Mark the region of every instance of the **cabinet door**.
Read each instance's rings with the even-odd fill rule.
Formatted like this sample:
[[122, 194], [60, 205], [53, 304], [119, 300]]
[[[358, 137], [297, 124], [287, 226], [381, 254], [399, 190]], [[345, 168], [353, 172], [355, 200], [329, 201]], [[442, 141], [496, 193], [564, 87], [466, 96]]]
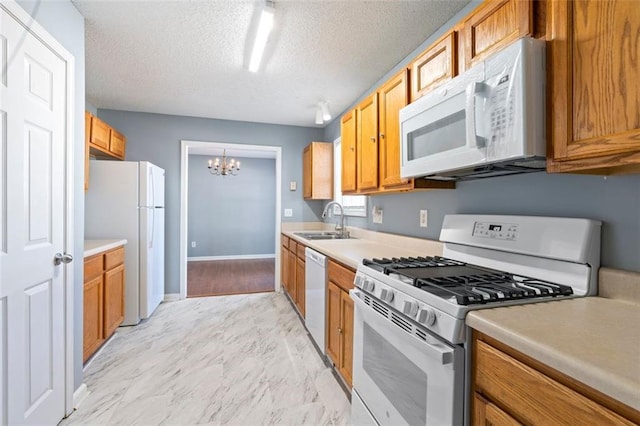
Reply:
[[356, 109], [357, 115], [357, 139], [356, 143], [357, 157], [357, 186], [358, 190], [376, 189], [378, 186], [378, 108], [377, 91], [365, 99]]
[[329, 281], [327, 287], [327, 305], [326, 309], [327, 313], [326, 324], [326, 353], [338, 368], [340, 367], [340, 355], [341, 325], [341, 298], [342, 290], [335, 284], [331, 281]]
[[125, 156], [125, 149], [126, 141], [125, 136], [113, 129], [111, 130], [110, 145], [109, 149], [113, 155], [119, 158], [124, 160]]
[[409, 181], [400, 177], [400, 165], [401, 161], [400, 154], [400, 137], [399, 110], [408, 104], [408, 71], [405, 69], [390, 80], [378, 90], [379, 98], [379, 129], [380, 151], [380, 175], [381, 185], [385, 187], [391, 187], [410, 183]]
[[124, 318], [124, 294], [125, 272], [124, 265], [120, 265], [105, 272], [104, 277], [104, 334], [105, 338], [109, 337], [122, 322]]
[[91, 126], [90, 143], [107, 151], [109, 150], [110, 140], [110, 134], [111, 128], [104, 122], [98, 118], [92, 115], [91, 120]]
[[307, 199], [312, 197], [312, 152], [311, 145], [308, 145], [303, 151], [303, 198]]
[[285, 290], [289, 293], [289, 252], [285, 247], [281, 247], [281, 282]]
[[480, 394], [476, 393], [475, 392], [474, 397], [473, 426], [518, 426], [522, 424], [492, 403], [483, 398]]
[[547, 29], [550, 63], [548, 67], [549, 101], [548, 105], [550, 110], [548, 117], [552, 150], [548, 165], [548, 172], [589, 171], [599, 174], [640, 171], [640, 100], [639, 94], [640, 70], [637, 54], [640, 50], [640, 5], [634, 1], [602, 1], [590, 0], [561, 1], [556, 0], [548, 2]]
[[353, 331], [354, 309], [354, 303], [347, 292], [341, 291], [340, 309], [341, 313], [340, 342], [341, 343], [339, 371], [349, 386], [350, 387], [352, 383], [353, 353]]
[[531, 0], [496, 0], [494, 1], [485, 1], [465, 19], [462, 31], [465, 69], [469, 68], [477, 62], [498, 51], [520, 38], [532, 34], [533, 30], [533, 8]]
[[303, 318], [305, 317], [305, 261], [297, 257], [296, 258], [296, 296], [295, 298], [298, 309]]
[[84, 283], [83, 302], [83, 363], [97, 350], [104, 341], [103, 328], [103, 276], [101, 275]]
[[341, 176], [341, 187], [343, 193], [354, 192], [357, 190], [357, 171], [357, 157], [356, 144], [357, 132], [356, 128], [357, 116], [355, 110], [347, 113], [342, 117], [341, 124], [341, 161], [342, 165]]
[[[289, 259], [288, 262], [288, 292], [294, 302], [296, 301], [296, 259], [297, 259], [295, 251], [289, 251], [288, 254]], [[290, 250], [292, 249], [291, 244], [293, 241], [290, 244]]]
[[429, 91], [453, 78], [457, 73], [457, 31], [453, 30], [446, 34], [428, 48], [425, 52], [412, 62], [410, 66], [411, 78], [411, 102], [415, 101]]

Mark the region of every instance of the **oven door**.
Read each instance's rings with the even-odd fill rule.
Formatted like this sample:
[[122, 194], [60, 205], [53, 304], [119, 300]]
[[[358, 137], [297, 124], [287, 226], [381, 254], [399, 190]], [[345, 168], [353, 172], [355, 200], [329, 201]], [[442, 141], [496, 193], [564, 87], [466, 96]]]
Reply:
[[355, 288], [350, 293], [355, 305], [354, 330], [353, 385], [362, 402], [380, 425], [457, 425], [463, 423], [463, 397], [464, 363], [463, 348], [445, 344], [431, 336], [423, 329], [418, 327], [418, 334], [423, 336], [425, 340], [414, 335], [416, 326], [372, 297]]

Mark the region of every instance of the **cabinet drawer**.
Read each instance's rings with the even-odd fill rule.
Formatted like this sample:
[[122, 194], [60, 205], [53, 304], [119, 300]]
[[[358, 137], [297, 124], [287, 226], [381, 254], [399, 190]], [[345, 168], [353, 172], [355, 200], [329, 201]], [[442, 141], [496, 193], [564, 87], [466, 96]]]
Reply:
[[526, 424], [554, 424], [558, 425], [601, 424], [632, 425], [632, 423], [590, 399], [482, 341], [476, 341], [476, 361], [474, 374], [476, 390], [519, 421]]
[[328, 265], [328, 276], [331, 281], [340, 287], [347, 292], [354, 287], [355, 272], [339, 264], [329, 260]]
[[281, 243], [282, 247], [283, 247], [288, 249], [289, 245], [289, 237], [285, 236], [286, 235], [281, 235]]
[[305, 252], [306, 246], [305, 246], [302, 244], [298, 243], [297, 246], [297, 257], [301, 259], [304, 262], [306, 258], [305, 256]]
[[124, 247], [121, 247], [108, 252], [105, 255], [105, 270], [109, 270], [123, 263], [124, 263]]
[[84, 282], [87, 282], [99, 276], [103, 273], [104, 267], [103, 258], [103, 254], [99, 254], [94, 256], [84, 259]]
[[289, 251], [295, 256], [296, 256], [298, 243], [295, 240], [291, 239], [290, 238], [289, 245]]

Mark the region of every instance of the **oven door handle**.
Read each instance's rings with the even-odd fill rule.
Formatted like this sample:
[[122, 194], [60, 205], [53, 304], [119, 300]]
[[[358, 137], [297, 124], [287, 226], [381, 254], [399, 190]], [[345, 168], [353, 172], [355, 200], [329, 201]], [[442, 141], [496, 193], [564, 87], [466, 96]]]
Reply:
[[[452, 364], [454, 361], [454, 349], [438, 341], [430, 342], [426, 340], [420, 339], [414, 335], [408, 333], [403, 328], [403, 333], [407, 333], [406, 336], [415, 339], [421, 344], [425, 353], [431, 358], [435, 360], [442, 365]], [[365, 315], [369, 314], [377, 320], [388, 322], [388, 326], [397, 327], [389, 318], [376, 311], [365, 303], [360, 296], [363, 292], [356, 288], [350, 290], [350, 296], [355, 302], [356, 308], [360, 308]], [[358, 337], [354, 336], [354, 340]]]

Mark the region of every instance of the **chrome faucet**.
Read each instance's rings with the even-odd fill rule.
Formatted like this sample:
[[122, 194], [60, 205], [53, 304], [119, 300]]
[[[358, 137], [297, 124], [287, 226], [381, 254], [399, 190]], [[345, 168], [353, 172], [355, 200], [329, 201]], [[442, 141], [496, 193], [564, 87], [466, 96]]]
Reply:
[[335, 230], [340, 233], [340, 238], [348, 238], [349, 234], [346, 229], [344, 225], [344, 210], [341, 204], [335, 201], [331, 201], [326, 205], [322, 214], [322, 217], [325, 218], [331, 206], [334, 205], [339, 206], [341, 218], [339, 223], [336, 223]]

